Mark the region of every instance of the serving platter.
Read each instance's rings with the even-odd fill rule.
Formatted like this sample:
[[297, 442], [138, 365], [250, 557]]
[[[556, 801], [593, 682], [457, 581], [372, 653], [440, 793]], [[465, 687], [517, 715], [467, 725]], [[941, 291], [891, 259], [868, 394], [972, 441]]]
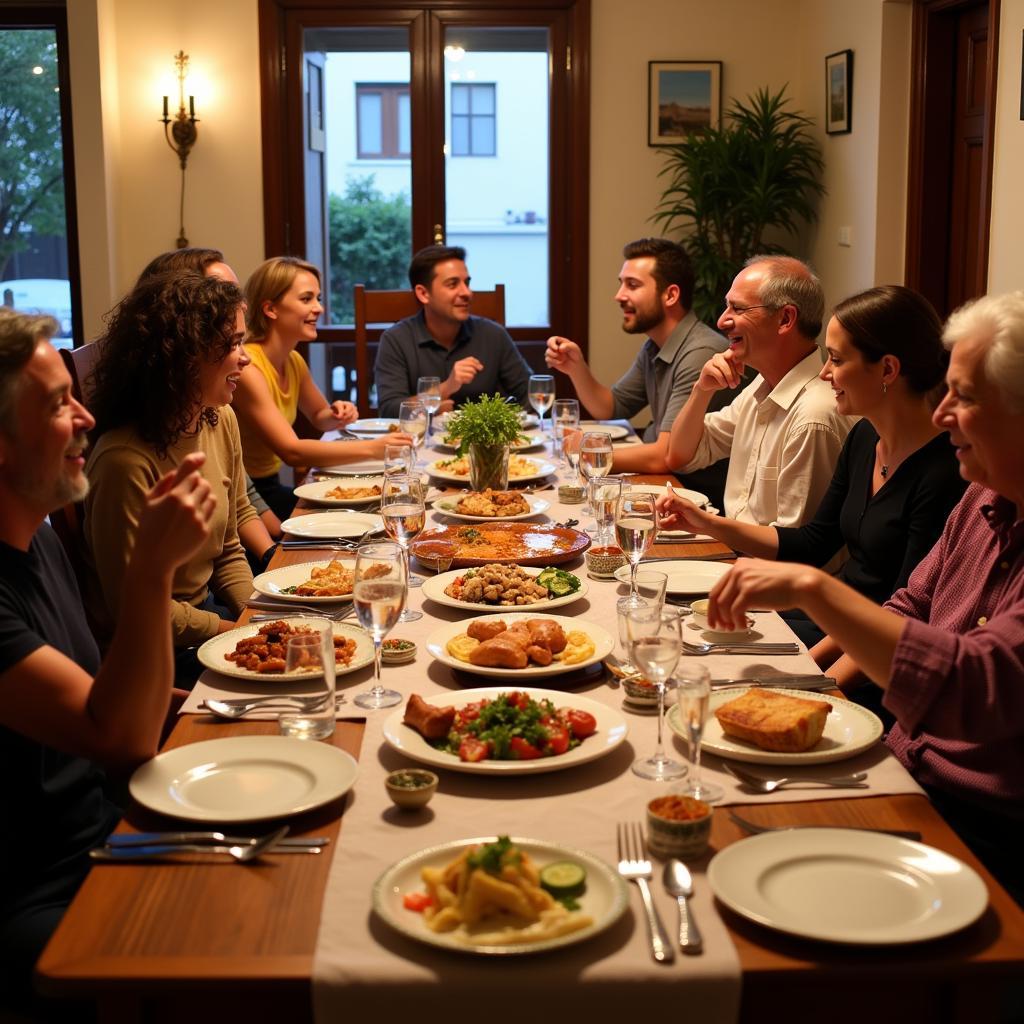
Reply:
[[574, 748], [560, 755], [529, 760], [483, 760], [475, 762], [461, 761], [458, 756], [434, 748], [413, 728], [403, 723], [404, 708], [397, 708], [383, 724], [383, 738], [394, 749], [422, 764], [468, 774], [510, 776], [545, 773], [567, 769], [604, 757], [621, 744], [628, 734], [628, 725], [620, 712], [604, 704], [577, 694], [505, 684], [501, 686], [495, 686], [438, 694], [425, 698], [426, 703], [438, 707], [454, 707], [458, 709], [485, 699], [491, 700], [514, 689], [538, 701], [548, 699], [558, 708], [566, 707], [592, 714], [597, 722], [597, 731]]
[[275, 600], [300, 604], [321, 604], [328, 605], [352, 601], [352, 593], [330, 596], [302, 596], [288, 591], [288, 588], [306, 583], [310, 578], [312, 570], [325, 568], [333, 561], [343, 561], [348, 571], [354, 569], [355, 558], [354, 553], [343, 557], [339, 556], [334, 559], [289, 565], [265, 572], [255, 577], [253, 581], [254, 589], [259, 593]]
[[190, 743], [161, 753], [135, 770], [128, 787], [133, 798], [141, 805], [158, 813], [193, 821], [227, 823], [272, 819], [298, 814], [327, 803], [343, 795], [352, 787], [359, 770], [352, 756], [332, 745], [279, 736], [240, 736]]
[[[540, 459], [521, 456], [530, 465], [525, 471], [518, 473], [514, 472], [514, 465], [510, 459], [509, 482], [519, 483], [543, 479], [555, 473], [558, 469], [554, 464]], [[435, 478], [465, 485], [469, 485], [469, 473], [460, 473], [452, 472], [439, 464], [452, 460], [448, 458], [443, 458], [427, 464], [426, 471]]]
[[[330, 492], [337, 490], [351, 490], [363, 488], [383, 487], [383, 477], [371, 477], [349, 482], [337, 479], [320, 480], [300, 485], [293, 489], [294, 495], [320, 506], [342, 508], [379, 505], [381, 501], [381, 494], [359, 497], [329, 496]], [[289, 523], [295, 520], [290, 518]]]
[[586, 851], [538, 840], [515, 837], [512, 841], [532, 858], [540, 869], [555, 862], [568, 861], [580, 864], [586, 871], [587, 889], [579, 899], [580, 910], [594, 919], [590, 926], [568, 934], [542, 941], [500, 945], [486, 945], [473, 942], [471, 934], [462, 940], [460, 932], [433, 932], [427, 926], [422, 914], [409, 911], [403, 905], [404, 897], [410, 893], [423, 891], [422, 870], [426, 867], [441, 868], [453, 860], [464, 848], [496, 841], [494, 836], [454, 841], [430, 847], [409, 855], [388, 868], [374, 884], [372, 898], [374, 910], [389, 926], [411, 939], [448, 950], [472, 954], [494, 956], [513, 956], [547, 951], [586, 941], [611, 926], [628, 909], [629, 897], [625, 882], [611, 866]]
[[[301, 672], [262, 673], [241, 667], [224, 656], [233, 651], [240, 640], [255, 636], [264, 622], [252, 622], [209, 639], [199, 647], [196, 653], [201, 665], [223, 675], [246, 680], [258, 680], [265, 683], [278, 681], [287, 682], [316, 678], [319, 673], [308, 670]], [[357, 626], [342, 622], [332, 622], [334, 635], [352, 638], [356, 643], [356, 649], [349, 664], [336, 666], [336, 677], [354, 672], [374, 662], [373, 644], [369, 635]], [[323, 626], [327, 620], [311, 616], [295, 615], [283, 611], [279, 617], [294, 625], [310, 625]], [[345, 600], [335, 597], [334, 601]], [[276, 600], [282, 595], [275, 595]]]
[[[580, 588], [573, 593], [543, 600], [528, 606], [509, 606], [505, 609], [497, 605], [484, 603], [461, 601], [446, 594], [445, 589], [467, 570], [451, 570], [425, 579], [422, 586], [422, 593], [424, 597], [443, 605], [465, 611], [496, 613], [504, 610], [520, 612], [535, 609], [538, 614], [543, 614], [552, 608], [563, 607], [583, 598], [588, 593], [589, 585], [583, 577], [579, 576]], [[530, 575], [537, 577], [543, 569], [533, 567], [523, 569]]]
[[[495, 524], [463, 525], [450, 525], [422, 533], [410, 546], [413, 556], [420, 545], [430, 541], [443, 540], [451, 541], [458, 545], [458, 551], [450, 566], [457, 569], [493, 563], [532, 566], [556, 565], [569, 561], [583, 553], [592, 541], [588, 535], [576, 530], [554, 525], [525, 522], [508, 522]], [[475, 541], [482, 540], [487, 543], [486, 547]]]
[[471, 515], [457, 511], [458, 504], [467, 495], [461, 494], [448, 494], [435, 499], [433, 503], [433, 508], [447, 516], [461, 521], [487, 523], [520, 521], [535, 517], [544, 513], [550, 508], [550, 501], [526, 494], [522, 496], [529, 506], [529, 511], [512, 515], [490, 516], [481, 516]]
[[[504, 611], [442, 624], [426, 639], [426, 649], [435, 659], [450, 668], [460, 671], [493, 678], [510, 679], [552, 677], [582, 670], [603, 660], [614, 649], [617, 639], [599, 624], [585, 619], [549, 614], [539, 610], [535, 612]], [[526, 668], [518, 669], [475, 665], [456, 658], [447, 651], [447, 642], [467, 630], [472, 622], [503, 619], [507, 624], [531, 618], [550, 619], [557, 623], [567, 635], [570, 631], [580, 631], [589, 635], [594, 644], [594, 651], [586, 658], [573, 664], [553, 661], [547, 666], [528, 664]]]
[[[815, 693], [807, 699], [827, 701], [834, 708], [827, 717], [824, 732], [818, 743], [808, 751], [792, 753], [763, 750], [751, 743], [725, 734], [714, 714], [716, 709], [746, 692], [750, 687], [716, 689], [711, 693], [708, 717], [700, 749], [725, 758], [750, 763], [778, 766], [812, 765], [844, 760], [872, 746], [882, 738], [883, 724], [873, 712], [851, 701], [823, 693]], [[677, 704], [667, 713], [669, 728], [686, 740], [688, 735]], [[789, 697], [797, 696], [791, 690], [774, 690], [770, 691]]]
[[709, 863], [707, 879], [716, 897], [731, 910], [766, 927], [810, 939], [856, 945], [894, 945], [931, 940], [962, 929], [980, 917], [989, 903], [986, 886], [973, 869], [945, 852], [916, 841], [854, 829], [806, 828], [756, 835], [723, 848]]

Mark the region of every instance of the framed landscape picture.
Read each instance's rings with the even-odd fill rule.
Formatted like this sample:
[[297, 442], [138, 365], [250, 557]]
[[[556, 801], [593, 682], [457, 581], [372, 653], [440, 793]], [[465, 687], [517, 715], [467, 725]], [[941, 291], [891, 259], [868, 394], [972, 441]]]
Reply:
[[649, 146], [673, 145], [683, 142], [689, 133], [720, 126], [722, 61], [691, 62], [676, 61], [653, 62], [649, 63]]
[[852, 126], [851, 110], [852, 96], [852, 74], [853, 54], [852, 50], [847, 49], [826, 56], [826, 133], [831, 134], [850, 133]]

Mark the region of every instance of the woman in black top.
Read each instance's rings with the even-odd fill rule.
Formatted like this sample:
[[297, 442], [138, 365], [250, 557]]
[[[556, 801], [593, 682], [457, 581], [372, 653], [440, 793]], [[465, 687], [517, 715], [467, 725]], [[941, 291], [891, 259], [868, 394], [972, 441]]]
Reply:
[[[880, 603], [905, 584], [911, 572], [936, 541], [965, 487], [948, 437], [931, 423], [935, 394], [944, 377], [949, 357], [941, 342], [941, 321], [930, 304], [918, 294], [902, 286], [881, 286], [848, 298], [837, 306], [826, 330], [827, 359], [820, 376], [832, 385], [839, 413], [864, 417], [847, 437], [830, 486], [813, 519], [800, 527], [785, 528], [742, 523], [705, 512], [680, 496], [663, 496], [658, 503], [663, 525], [710, 535], [751, 556], [824, 565], [846, 544], [850, 556], [837, 575], [851, 586]], [[783, 614], [808, 645], [819, 664], [830, 664], [840, 655], [814, 623], [798, 612]]]

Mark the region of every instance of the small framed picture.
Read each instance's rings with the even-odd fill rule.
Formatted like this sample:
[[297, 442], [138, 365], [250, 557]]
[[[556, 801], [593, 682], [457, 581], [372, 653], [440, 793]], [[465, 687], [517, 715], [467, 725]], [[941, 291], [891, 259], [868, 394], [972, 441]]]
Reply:
[[673, 145], [683, 142], [689, 133], [720, 126], [722, 61], [689, 62], [679, 61], [653, 62], [649, 63], [649, 146]]
[[835, 134], [850, 133], [852, 126], [852, 94], [853, 50], [846, 49], [829, 55], [825, 58], [826, 70], [826, 111], [825, 126], [827, 134]]

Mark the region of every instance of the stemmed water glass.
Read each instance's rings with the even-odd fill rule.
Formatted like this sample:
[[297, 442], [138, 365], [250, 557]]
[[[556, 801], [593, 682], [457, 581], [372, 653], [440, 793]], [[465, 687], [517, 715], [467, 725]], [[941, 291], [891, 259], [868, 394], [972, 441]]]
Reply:
[[[417, 475], [397, 473], [386, 477], [382, 484], [381, 513], [385, 530], [389, 537], [400, 546], [405, 555], [408, 586], [414, 588], [422, 585], [422, 581], [413, 577], [409, 568], [409, 545], [425, 527], [425, 509], [422, 483]], [[399, 621], [404, 623], [419, 620], [423, 613], [405, 608]]]
[[638, 565], [653, 542], [657, 532], [658, 520], [656, 505], [657, 495], [652, 492], [631, 490], [620, 497], [615, 518], [615, 530], [617, 542], [631, 565], [630, 582], [630, 597], [636, 597], [636, 574]]
[[534, 374], [529, 377], [528, 390], [528, 395], [531, 405], [538, 414], [540, 431], [542, 436], [544, 432], [544, 414], [550, 409], [555, 399], [555, 384], [553, 375], [541, 374]]
[[439, 377], [425, 376], [418, 378], [417, 387], [417, 397], [426, 410], [428, 415], [426, 434], [426, 440], [429, 444], [432, 427], [432, 421], [442, 402], [441, 381]]
[[665, 754], [663, 743], [663, 721], [666, 685], [676, 667], [680, 656], [682, 639], [679, 614], [664, 612], [662, 607], [648, 605], [630, 609], [627, 614], [627, 626], [631, 648], [631, 660], [656, 689], [658, 697], [657, 720], [657, 742], [655, 750], [650, 757], [637, 759], [632, 766], [633, 772], [643, 778], [662, 781], [684, 777], [688, 767]]
[[556, 399], [553, 408], [552, 435], [552, 452], [553, 456], [562, 458], [568, 464], [563, 447], [563, 439], [565, 431], [578, 428], [580, 420], [580, 409], [578, 399]]
[[414, 452], [418, 452], [425, 439], [428, 421], [428, 415], [426, 407], [418, 399], [403, 401], [400, 406], [399, 419], [399, 429], [412, 437]]
[[381, 645], [384, 638], [399, 619], [407, 594], [407, 576], [406, 557], [400, 545], [391, 541], [359, 546], [354, 571], [354, 604], [360, 625], [371, 634], [374, 643], [375, 683], [370, 691], [356, 695], [354, 702], [358, 707], [374, 710], [393, 706], [401, 701], [402, 695], [397, 691], [384, 688], [381, 682]]
[[722, 799], [725, 790], [719, 785], [701, 780], [700, 772], [701, 741], [709, 710], [711, 689], [709, 672], [706, 667], [690, 663], [679, 669], [676, 675], [678, 714], [680, 720], [687, 732], [689, 755], [693, 768], [689, 780], [680, 792], [711, 804]]

